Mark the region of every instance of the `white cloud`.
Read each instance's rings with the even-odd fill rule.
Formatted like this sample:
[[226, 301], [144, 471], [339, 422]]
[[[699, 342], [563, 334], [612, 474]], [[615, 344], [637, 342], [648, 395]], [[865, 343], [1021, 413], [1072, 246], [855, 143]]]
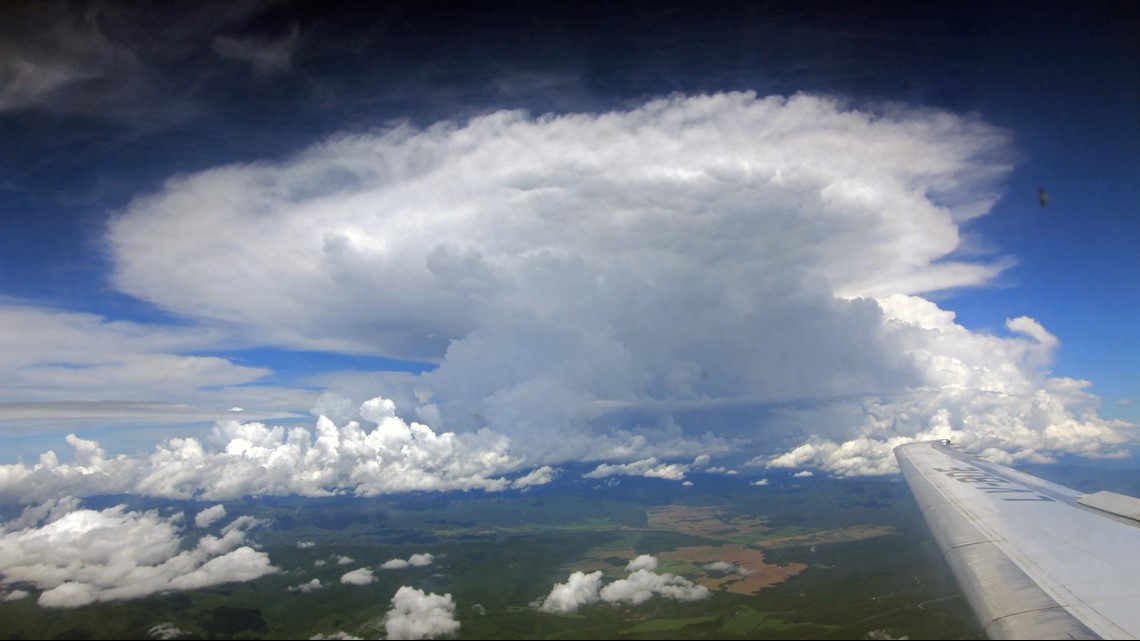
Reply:
[[[418, 490], [480, 489], [499, 492], [513, 485], [502, 475], [519, 469], [525, 459], [512, 454], [509, 440], [488, 430], [462, 434], [437, 433], [422, 424], [405, 422], [395, 414], [391, 401], [377, 398], [362, 405], [361, 414], [376, 425], [368, 432], [355, 420], [339, 428], [323, 416], [316, 421], [315, 433], [300, 427], [267, 426], [257, 422], [219, 421], [205, 445], [194, 438], [166, 440], [147, 457], [107, 456], [97, 442], [68, 435], [67, 442], [75, 449], [74, 462], [64, 464], [54, 452], [43, 453], [37, 463], [0, 465], [0, 499], [12, 502], [42, 500], [61, 495], [87, 495], [123, 492], [173, 498], [229, 499], [263, 494], [321, 496], [350, 492], [362, 496]], [[553, 473], [538, 469], [525, 483], [539, 482]]]
[[511, 487], [515, 489], [525, 489], [534, 486], [547, 484], [553, 481], [559, 471], [548, 465], [537, 468], [525, 475], [516, 479], [511, 482]]
[[717, 561], [700, 566], [702, 570], [723, 574], [738, 574], [742, 576], [748, 576], [751, 572], [732, 563], [722, 561]]
[[867, 399], [851, 414], [856, 421], [837, 431], [837, 436], [819, 434], [787, 452], [771, 457], [757, 457], [750, 464], [781, 468], [814, 467], [842, 476], [892, 473], [898, 470], [892, 451], [895, 446], [914, 440], [950, 439], [965, 449], [1001, 460], [1052, 461], [1057, 453], [1073, 453], [1094, 459], [1128, 454], [1124, 446], [1133, 441], [1131, 424], [1099, 418], [1095, 412], [1099, 399], [1084, 391], [1090, 383], [1066, 378], [1051, 378], [1043, 371], [1059, 341], [1037, 322], [1024, 316], [1005, 323], [1014, 336], [1004, 337], [973, 333], [955, 322], [954, 313], [939, 309], [935, 304], [917, 297], [893, 296], [880, 301], [888, 317], [887, 329], [899, 337], [906, 356], [921, 376], [921, 384], [904, 393]]
[[584, 478], [602, 478], [615, 475], [638, 476], [680, 481], [684, 479], [684, 474], [690, 466], [683, 464], [668, 464], [658, 461], [655, 457], [651, 457], [626, 464], [600, 464], [593, 470], [583, 475]]
[[306, 549], [311, 548], [316, 546], [315, 542], [309, 541], [298, 541], [295, 546], [299, 549]]
[[186, 636], [190, 636], [190, 632], [177, 628], [173, 622], [165, 622], [148, 629], [148, 635], [152, 638], [167, 641], [180, 638]]
[[[962, 225], [987, 212], [1010, 165], [1009, 134], [970, 117], [898, 107], [871, 114], [818, 96], [768, 97], [734, 93], [658, 99], [625, 111], [533, 117], [515, 110], [419, 129], [401, 125], [384, 133], [337, 136], [284, 161], [220, 167], [172, 180], [158, 193], [139, 198], [112, 221], [109, 236], [118, 288], [190, 318], [235, 324], [278, 345], [424, 359], [440, 365], [413, 382], [432, 399], [407, 408], [439, 428], [462, 433], [488, 427], [537, 465], [573, 459], [623, 462], [707, 453], [679, 435], [692, 424], [717, 424], [706, 416], [681, 427], [676, 408], [796, 400], [803, 405], [843, 398], [877, 399], [882, 406], [935, 385], [1024, 395], [1045, 389], [1073, 419], [1073, 439], [1052, 439], [1063, 451], [1085, 452], [1111, 443], [1073, 397], [1054, 394], [1041, 373], [1058, 341], [1028, 317], [1010, 320], [1006, 338], [948, 329], [947, 313], [917, 294], [987, 284], [1013, 260], [963, 251]], [[859, 423], [816, 433], [838, 443], [859, 435]], [[1010, 450], [1035, 447], [1023, 437], [1002, 442]], [[922, 427], [904, 421], [898, 431], [914, 437]], [[772, 426], [745, 426], [759, 434]]]
[[[744, 398], [760, 402], [871, 393], [912, 383], [912, 372], [883, 328], [883, 314], [869, 297], [985, 284], [1009, 263], [1002, 258], [958, 259], [962, 223], [985, 212], [995, 196], [993, 185], [1007, 173], [1008, 133], [971, 119], [931, 110], [855, 111], [832, 99], [804, 95], [763, 98], [735, 93], [659, 99], [623, 112], [532, 117], [514, 110], [422, 129], [402, 125], [384, 133], [337, 136], [284, 161], [220, 167], [171, 180], [160, 192], [137, 199], [110, 223], [116, 287], [187, 317], [234, 324], [278, 345], [424, 359], [441, 365], [419, 379], [440, 401], [432, 404], [441, 428], [460, 431], [485, 425], [506, 436], [537, 463], [603, 455], [591, 424], [614, 407], [656, 407], [659, 402]], [[660, 411], [640, 428], [666, 425]]]
[[792, 476], [795, 478], [804, 478], [813, 477], [814, 473], [809, 470], [804, 470], [794, 473]]
[[55, 310], [0, 301], [0, 410], [0, 425], [41, 429], [87, 423], [204, 422], [234, 417], [229, 409], [238, 401], [250, 410], [242, 413], [248, 419], [289, 416], [292, 411], [312, 400], [309, 392], [261, 385], [254, 389], [246, 385], [271, 373], [268, 369], [239, 365], [220, 357], [185, 354], [233, 346], [232, 340], [215, 330], [176, 327], [149, 326], [131, 322], [113, 321], [97, 315]]
[[367, 585], [372, 583], [375, 579], [372, 570], [365, 568], [361, 568], [345, 573], [340, 580], [342, 584], [361, 585]]
[[596, 571], [588, 574], [578, 571], [571, 574], [566, 582], [557, 584], [553, 587], [549, 595], [531, 605], [542, 611], [550, 613], [567, 613], [576, 611], [580, 607], [597, 603], [602, 579], [602, 571]]
[[682, 577], [668, 573], [658, 574], [649, 569], [638, 569], [630, 574], [628, 578], [615, 581], [603, 587], [600, 593], [601, 599], [608, 603], [627, 603], [639, 605], [658, 595], [680, 601], [694, 601], [707, 598], [712, 594], [704, 585], [697, 585]]
[[202, 510], [195, 516], [195, 525], [200, 528], [204, 528], [225, 517], [226, 513], [224, 506], [220, 504]]
[[638, 570], [646, 570], [652, 572], [656, 570], [658, 566], [658, 560], [651, 555], [643, 554], [630, 561], [625, 568], [627, 572], [634, 572]]
[[402, 586], [391, 600], [392, 606], [385, 618], [385, 628], [388, 639], [418, 639], [433, 638], [453, 634], [459, 630], [460, 624], [454, 617], [455, 604], [450, 594], [442, 595], [431, 593], [407, 586]]
[[319, 633], [309, 638], [312, 640], [320, 641], [327, 640], [360, 641], [363, 637], [358, 637], [342, 631], [340, 631], [327, 635]]
[[222, 529], [222, 537], [204, 536], [192, 547], [183, 546], [178, 525], [183, 516], [162, 517], [155, 511], [140, 512], [126, 511], [123, 505], [100, 511], [81, 509], [53, 515], [42, 525], [9, 531], [0, 536], [0, 567], [4, 568], [3, 585], [26, 581], [42, 590], [37, 602], [44, 607], [76, 607], [95, 602], [137, 598], [164, 591], [192, 589], [232, 582], [249, 581], [280, 570], [271, 565], [267, 555], [246, 545], [247, 531], [260, 522], [248, 517], [240, 517]]
[[768, 479], [767, 478], [763, 478], [758, 480], [751, 483], [751, 485], [758, 486], [766, 486], [770, 484]]
[[[324, 586], [319, 579], [315, 578], [308, 582], [294, 586], [287, 587], [287, 590], [291, 592], [310, 593], [316, 590], [324, 588]], [[342, 577], [342, 582], [346, 582], [343, 579]]]
[[22, 590], [12, 590], [10, 591], [6, 591], [0, 592], [0, 600], [5, 602], [19, 600], [30, 596], [29, 592]]
[[331, 558], [333, 558], [337, 565], [345, 565], [353, 563], [355, 561], [351, 557], [340, 555], [335, 555]]
[[567, 582], [556, 584], [547, 596], [532, 603], [531, 606], [541, 611], [551, 613], [571, 613], [582, 607], [600, 602], [611, 604], [627, 603], [638, 606], [654, 596], [661, 596], [682, 601], [692, 601], [707, 598], [711, 594], [709, 590], [682, 577], [669, 573], [657, 574], [658, 560], [650, 555], [640, 555], [625, 566], [629, 576], [602, 586], [602, 571], [596, 571], [588, 574], [578, 571], [571, 574]]
[[381, 569], [404, 569], [408, 567], [424, 567], [430, 565], [434, 562], [434, 558], [432, 554], [426, 553], [418, 553], [413, 555], [406, 560], [402, 559], [392, 559], [381, 565]]

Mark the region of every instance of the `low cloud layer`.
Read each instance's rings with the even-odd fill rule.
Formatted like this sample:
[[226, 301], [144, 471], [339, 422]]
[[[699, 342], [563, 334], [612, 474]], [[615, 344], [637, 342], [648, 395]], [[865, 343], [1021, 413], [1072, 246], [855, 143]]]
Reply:
[[441, 595], [406, 586], [401, 586], [391, 601], [392, 606], [386, 616], [384, 624], [388, 639], [417, 639], [434, 638], [453, 634], [459, 630], [460, 624], [455, 618], [455, 603], [450, 594]]
[[659, 461], [653, 457], [626, 464], [600, 464], [593, 471], [583, 474], [584, 478], [604, 478], [610, 476], [639, 476], [649, 478], [656, 478], [679, 481], [684, 479], [684, 474], [690, 467], [683, 464], [669, 464]]
[[66, 511], [29, 508], [24, 519], [6, 525], [6, 530], [0, 537], [0, 565], [3, 569], [2, 584], [27, 583], [42, 591], [37, 602], [44, 607], [77, 607], [97, 602], [138, 598], [159, 592], [193, 589], [233, 582], [249, 581], [279, 571], [265, 554], [247, 545], [247, 532], [259, 523], [250, 517], [239, 517], [220, 530], [220, 536], [204, 535], [192, 546], [186, 547], [180, 534], [182, 514], [164, 518], [155, 511], [137, 512], [119, 506], [102, 510], [74, 509], [74, 502], [68, 501]]
[[579, 571], [573, 572], [565, 583], [556, 584], [548, 595], [532, 604], [539, 611], [551, 613], [568, 613], [577, 611], [581, 607], [598, 603], [639, 605], [656, 596], [660, 596], [680, 601], [697, 601], [712, 595], [706, 587], [695, 584], [685, 578], [669, 573], [657, 573], [658, 560], [650, 555], [641, 555], [627, 564], [626, 569], [628, 576], [603, 586], [603, 572], [597, 571], [587, 574]]
[[[395, 415], [393, 402], [379, 398], [366, 402], [359, 412], [375, 425], [368, 432], [353, 420], [340, 428], [324, 417], [318, 418], [314, 433], [302, 428], [269, 427], [260, 423], [221, 422], [216, 425], [207, 446], [195, 439], [171, 439], [157, 446], [147, 457], [107, 456], [98, 443], [69, 435], [67, 441], [74, 450], [73, 462], [62, 463], [53, 451], [42, 455], [38, 463], [0, 465], [0, 501], [27, 503], [45, 501], [60, 495], [86, 496], [122, 492], [169, 498], [231, 499], [244, 496], [281, 495], [325, 496], [344, 492], [363, 496], [419, 490], [481, 489], [496, 492], [520, 485], [503, 475], [522, 468], [525, 458], [512, 454], [509, 440], [488, 430], [468, 434], [438, 433], [419, 423], [408, 423]], [[551, 470], [541, 468], [523, 477], [523, 488], [553, 478]], [[203, 522], [220, 517], [224, 510], [217, 506], [198, 516]]]

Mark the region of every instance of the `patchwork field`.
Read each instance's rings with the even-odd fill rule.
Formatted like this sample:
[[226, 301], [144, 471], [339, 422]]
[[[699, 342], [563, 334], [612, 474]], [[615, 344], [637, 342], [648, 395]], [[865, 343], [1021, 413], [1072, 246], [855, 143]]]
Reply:
[[[253, 581], [67, 609], [47, 609], [36, 604], [36, 596], [0, 603], [0, 638], [151, 638], [270, 639], [342, 634], [363, 638], [382, 638], [392, 596], [403, 586], [452, 597], [459, 638], [848, 638], [981, 638], [979, 630], [904, 487], [884, 481], [817, 481], [811, 484], [753, 488], [747, 482], [709, 476], [686, 488], [669, 481], [633, 479], [605, 488], [573, 480], [519, 494], [421, 494], [371, 499], [264, 499], [226, 503], [231, 518], [247, 515], [266, 521], [254, 538], [280, 572]], [[707, 587], [712, 593], [696, 601], [677, 601], [658, 595], [640, 603], [593, 603], [559, 615], [539, 611], [533, 606], [576, 571], [603, 571], [603, 586], [629, 576], [625, 565], [642, 554], [658, 559], [656, 572]], [[431, 565], [386, 571], [381, 565], [416, 554], [433, 554]], [[129, 509], [152, 509], [156, 505], [122, 496], [89, 501], [94, 508], [126, 502]], [[363, 586], [342, 583], [345, 572], [369, 568], [374, 579]], [[160, 507], [192, 515], [204, 506], [184, 501]], [[307, 593], [296, 588], [315, 580], [322, 586]]]

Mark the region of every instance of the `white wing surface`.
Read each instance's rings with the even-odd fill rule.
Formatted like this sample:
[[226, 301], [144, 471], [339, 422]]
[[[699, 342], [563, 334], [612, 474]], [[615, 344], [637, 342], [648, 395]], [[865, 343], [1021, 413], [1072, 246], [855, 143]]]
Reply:
[[1140, 637], [1140, 521], [1140, 499], [1105, 491], [1087, 495], [999, 465], [978, 460], [956, 451], [943, 441], [904, 444], [894, 450], [902, 471], [940, 547], [988, 636], [995, 639], [1043, 639], [1076, 638], [1132, 639]]

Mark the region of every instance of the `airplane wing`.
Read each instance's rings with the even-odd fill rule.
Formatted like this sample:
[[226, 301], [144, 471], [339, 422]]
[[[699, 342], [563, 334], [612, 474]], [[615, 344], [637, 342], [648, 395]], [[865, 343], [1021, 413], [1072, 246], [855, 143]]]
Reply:
[[1140, 638], [1140, 520], [1140, 499], [1109, 492], [1084, 494], [1011, 469], [957, 452], [942, 440], [904, 444], [894, 450], [903, 473], [938, 544], [989, 638], [997, 639], [1131, 639]]

